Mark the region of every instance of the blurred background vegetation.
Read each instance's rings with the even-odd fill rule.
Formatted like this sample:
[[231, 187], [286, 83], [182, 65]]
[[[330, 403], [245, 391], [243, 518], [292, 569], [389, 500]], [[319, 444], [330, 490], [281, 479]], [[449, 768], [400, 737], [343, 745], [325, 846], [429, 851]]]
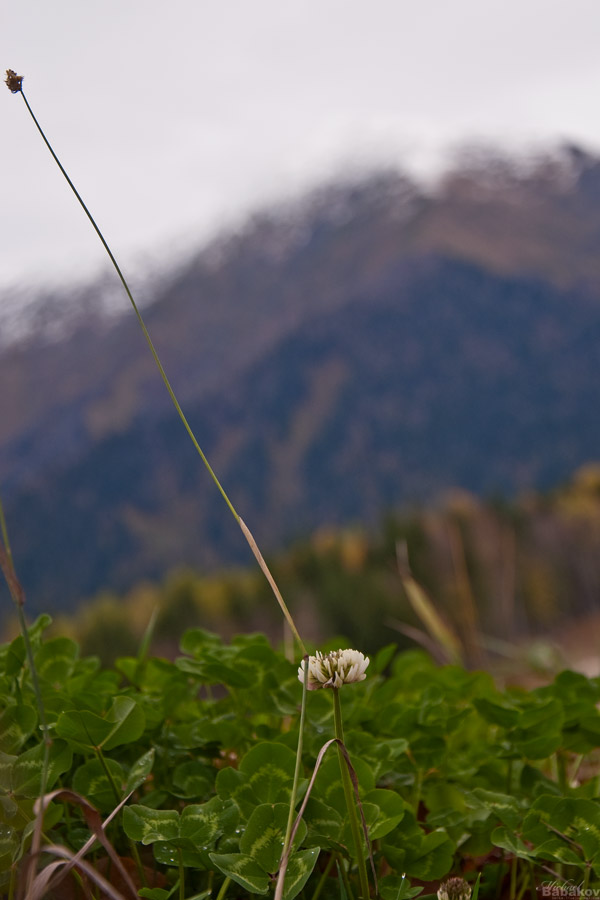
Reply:
[[[536, 665], [598, 665], [596, 613], [600, 608], [600, 465], [599, 391], [597, 367], [600, 332], [600, 157], [569, 144], [524, 166], [517, 159], [492, 153], [456, 162], [431, 190], [399, 171], [379, 170], [327, 184], [293, 203], [265, 209], [163, 270], [147, 292], [145, 314], [150, 332], [205, 452], [266, 556], [303, 635], [317, 644], [339, 633], [368, 653], [391, 641], [422, 644], [441, 659], [454, 652], [430, 634], [436, 615], [469, 666], [505, 661], [515, 669], [522, 654], [536, 650]], [[184, 628], [197, 624], [226, 636], [238, 631], [263, 630], [282, 640], [281, 618], [267, 584], [173, 411], [133, 315], [105, 309], [113, 285], [101, 278], [66, 294], [58, 288], [31, 300], [40, 317], [26, 334], [3, 331], [0, 345], [0, 482], [17, 568], [26, 592], [28, 615], [50, 612], [58, 630], [74, 635], [107, 662], [136, 648], [155, 614], [154, 651], [172, 657]], [[405, 592], [405, 553], [413, 574], [432, 603]]]
[[[320, 529], [268, 561], [303, 636], [316, 644], [338, 633], [369, 654], [390, 641], [406, 647], [421, 643], [441, 661], [446, 659], [445, 650], [430, 634], [405, 592], [399, 570], [399, 556], [406, 544], [413, 576], [425, 590], [435, 610], [458, 640], [464, 661], [471, 666], [489, 665], [517, 672], [524, 666], [545, 671], [568, 664], [596, 674], [600, 629], [597, 601], [600, 590], [600, 464], [582, 467], [568, 483], [548, 494], [530, 493], [512, 502], [479, 499], [463, 491], [450, 493], [436, 506], [385, 515], [378, 528]], [[198, 625], [227, 637], [238, 631], [265, 630], [276, 643], [284, 638], [280, 613], [262, 574], [255, 567], [206, 574], [188, 569], [173, 570], [162, 582], [142, 581], [123, 595], [103, 591], [70, 615], [57, 615], [54, 630], [79, 639], [83, 653], [99, 655], [105, 663], [136, 652], [151, 618], [156, 615], [152, 652], [175, 657], [183, 630]], [[16, 631], [16, 622], [6, 621], [6, 637]]]

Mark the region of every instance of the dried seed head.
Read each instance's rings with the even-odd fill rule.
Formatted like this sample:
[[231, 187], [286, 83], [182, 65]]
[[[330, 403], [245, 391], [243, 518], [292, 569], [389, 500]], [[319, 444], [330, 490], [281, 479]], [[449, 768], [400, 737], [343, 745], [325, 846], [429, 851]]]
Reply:
[[17, 93], [22, 91], [22, 86], [23, 76], [17, 75], [15, 71], [11, 69], [7, 69], [5, 82], [7, 86], [12, 93]]
[[[349, 649], [345, 650], [332, 651], [325, 655], [317, 651], [316, 655], [308, 657], [308, 690], [315, 690], [325, 688], [339, 688], [344, 684], [359, 682], [366, 678], [365, 671], [369, 663], [369, 657], [365, 658], [361, 652]], [[304, 659], [298, 670], [298, 679], [304, 683], [304, 669], [305, 663]]]
[[471, 887], [462, 877], [452, 877], [440, 884], [437, 894], [438, 900], [469, 900], [471, 893]]

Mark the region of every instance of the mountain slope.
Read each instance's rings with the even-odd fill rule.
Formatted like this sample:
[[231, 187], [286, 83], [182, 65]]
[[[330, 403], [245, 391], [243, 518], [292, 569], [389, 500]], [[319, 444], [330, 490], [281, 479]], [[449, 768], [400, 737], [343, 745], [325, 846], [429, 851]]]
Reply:
[[[430, 498], [454, 483], [482, 493], [552, 485], [599, 452], [597, 365], [600, 330], [600, 163], [572, 147], [559, 164], [544, 161], [527, 173], [496, 161], [449, 174], [436, 193], [428, 195], [401, 176], [385, 172], [360, 183], [327, 187], [298, 206], [261, 215], [163, 279], [146, 314], [148, 326], [197, 435], [235, 503], [265, 548], [275, 548], [288, 538], [322, 523], [375, 518], [387, 506]], [[106, 584], [121, 588], [183, 561], [199, 565], [247, 559], [246, 545], [173, 412], [133, 318], [87, 318], [76, 322], [62, 340], [41, 338], [7, 348], [0, 357], [3, 408], [0, 417], [0, 467], [17, 560], [26, 588], [41, 606], [66, 605]]]
[[[600, 334], [600, 304], [532, 281], [499, 279], [471, 266], [446, 260], [423, 260], [399, 271], [378, 290], [296, 331], [226, 389], [187, 409], [189, 418], [238, 509], [264, 545], [271, 548], [322, 523], [373, 519], [385, 508], [404, 502], [430, 500], [449, 485], [460, 485], [480, 493], [513, 492], [524, 487], [553, 485], [575, 466], [597, 455], [600, 444], [600, 422], [596, 414], [600, 387], [589, 375], [596, 367]], [[105, 581], [123, 588], [133, 579], [159, 574], [176, 561], [199, 565], [247, 558], [244, 541], [173, 413], [140, 420], [132, 430], [100, 440], [80, 462], [54, 469], [41, 487], [20, 494], [10, 514], [23, 569], [46, 596], [67, 598], [90, 592]], [[65, 544], [77, 549], [68, 560]]]

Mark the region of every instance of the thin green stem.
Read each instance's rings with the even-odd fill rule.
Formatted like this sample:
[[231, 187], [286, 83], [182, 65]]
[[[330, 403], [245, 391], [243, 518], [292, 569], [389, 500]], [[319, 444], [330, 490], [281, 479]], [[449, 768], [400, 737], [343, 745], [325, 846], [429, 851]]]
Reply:
[[[369, 888], [360, 832], [350, 777], [344, 756], [338, 744], [338, 756], [349, 821], [358, 869], [361, 895], [362, 900], [369, 900]], [[339, 689], [333, 687], [334, 717], [336, 739], [344, 743], [342, 716]]]
[[17, 864], [13, 863], [11, 866], [8, 895], [8, 900], [14, 900], [16, 883], [16, 868]]
[[121, 794], [107, 765], [104, 755], [100, 746], [95, 746], [94, 748], [98, 759], [106, 777], [110, 785], [117, 804], [121, 801]]
[[528, 865], [530, 877], [530, 885], [529, 883], [530, 890], [531, 900], [537, 900], [537, 894], [535, 882], [535, 875], [533, 863], [530, 861], [528, 861]]
[[128, 284], [116, 259], [93, 216], [58, 158], [39, 123], [21, 87], [20, 92], [27, 109], [52, 157], [56, 163], [82, 208], [101, 242], [115, 270], [128, 297], [162, 379], [173, 404], [195, 448], [227, 506], [243, 532], [257, 560], [266, 576], [285, 617], [289, 624], [303, 654], [306, 652], [292, 618], [250, 532], [238, 513], [204, 453], [181, 407], [165, 371], [151, 338], [141, 313], [133, 297]]
[[308, 663], [309, 655], [305, 654], [303, 664], [304, 672], [301, 711], [295, 769], [289, 804], [289, 809], [286, 830], [280, 861], [274, 896], [274, 900], [281, 900], [283, 894], [285, 879], [290, 852], [298, 787], [302, 764], [302, 752], [306, 705], [306, 700], [309, 668]]
[[516, 900], [517, 873], [517, 869], [518, 857], [514, 856], [511, 862], [510, 888], [510, 892], [509, 894], [510, 900]]
[[590, 861], [586, 859], [586, 866], [583, 884], [582, 887], [582, 895], [587, 897], [587, 891], [589, 886], [591, 875], [592, 869], [592, 865]]
[[308, 674], [309, 669], [308, 662], [308, 655], [304, 656], [304, 673], [298, 741], [294, 776], [293, 781], [288, 818], [282, 856], [287, 852], [290, 842], [290, 838], [293, 826], [298, 787], [302, 766], [302, 761], [303, 739], [305, 723], [306, 705]]
[[501, 864], [497, 868], [494, 896], [495, 900], [499, 900], [501, 894], [503, 879], [504, 881], [504, 869], [506, 857], [506, 854], [504, 850], [502, 850], [501, 855]]
[[226, 877], [222, 884], [218, 894], [216, 900], [223, 900], [227, 892], [229, 886], [231, 882], [231, 877]]
[[418, 816], [421, 799], [421, 795], [423, 780], [423, 769], [419, 766], [416, 771], [413, 795], [413, 804], [415, 817], [418, 821]]
[[522, 900], [529, 886], [530, 877], [531, 877], [529, 872], [526, 872], [521, 880], [521, 886], [518, 894], [516, 900]]
[[345, 865], [345, 860], [338, 852], [336, 861], [337, 863], [338, 872], [341, 877], [348, 899], [349, 900], [354, 900], [354, 896], [351, 887]]
[[582, 764], [585, 757], [584, 754], [579, 754], [574, 757], [571, 777], [571, 781], [574, 785], [579, 774], [579, 770]]
[[179, 870], [179, 900], [185, 900], [185, 873], [183, 863], [183, 859], [182, 852], [181, 848], [178, 848]]
[[513, 760], [509, 759], [507, 763], [507, 780], [506, 793], [510, 796], [512, 788], [513, 770]]
[[569, 791], [566, 760], [564, 755], [560, 750], [556, 751], [557, 774], [558, 786], [563, 794], [567, 794]]
[[331, 854], [325, 868], [322, 873], [318, 883], [312, 896], [311, 900], [318, 900], [321, 893], [329, 876], [335, 860], [335, 856], [332, 852]]
[[182, 410], [155, 348], [140, 311], [134, 299], [127, 282], [115, 257], [90, 211], [65, 170], [42, 129], [22, 89], [21, 95], [30, 114], [42, 138], [53, 158], [88, 218], [103, 246], [118, 276], [129, 299], [166, 388], [182, 422], [196, 449], [235, 519], [239, 521], [239, 516], [202, 450], [187, 419]]

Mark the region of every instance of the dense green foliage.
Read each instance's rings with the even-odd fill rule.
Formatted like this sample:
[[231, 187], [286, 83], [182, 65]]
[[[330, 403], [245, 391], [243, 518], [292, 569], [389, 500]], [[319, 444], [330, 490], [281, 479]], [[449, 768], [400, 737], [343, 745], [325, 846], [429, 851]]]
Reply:
[[[149, 655], [152, 631], [183, 631], [185, 614], [208, 602], [189, 579], [153, 614], [137, 655], [126, 655], [128, 634], [107, 666], [67, 635], [48, 636], [48, 615], [28, 629], [23, 612], [25, 596], [14, 567], [4, 514], [0, 505], [0, 565], [16, 608], [22, 634], [0, 648], [0, 891], [8, 900], [125, 899], [225, 900], [274, 893], [274, 899], [411, 900], [451, 874], [478, 880], [474, 895], [519, 900], [549, 876], [600, 892], [600, 812], [599, 795], [600, 681], [567, 670], [535, 690], [498, 689], [490, 676], [458, 665], [481, 654], [478, 614], [515, 612], [521, 575], [514, 538], [524, 527], [518, 515], [496, 510], [502, 554], [490, 568], [512, 573], [488, 604], [474, 601], [484, 579], [472, 547], [495, 547], [493, 536], [478, 544], [481, 517], [462, 502], [439, 527], [420, 519], [412, 529], [391, 520], [379, 548], [360, 536], [313, 551], [299, 546], [275, 573], [299, 613], [328, 595], [331, 632], [351, 623], [365, 649], [378, 643], [377, 625], [389, 611], [389, 559], [425, 632], [398, 620], [394, 627], [442, 650], [455, 665], [439, 668], [421, 651], [399, 652], [392, 643], [377, 652], [365, 681], [362, 652], [312, 657], [301, 688], [296, 664], [272, 647], [262, 630], [227, 640], [201, 627], [185, 630], [178, 659]], [[236, 310], [226, 328], [212, 331], [202, 392], [187, 391], [191, 418], [206, 427], [206, 448], [245, 507], [261, 509], [264, 546], [280, 539], [294, 509], [296, 528], [310, 529], [333, 507], [339, 520], [362, 518], [409, 496], [423, 496], [452, 480], [475, 489], [515, 485], [519, 464], [532, 480], [551, 479], [588, 454], [575, 439], [583, 433], [572, 411], [582, 409], [588, 437], [598, 436], [590, 371], [588, 293], [571, 292], [569, 324], [564, 327], [564, 286], [555, 267], [547, 284], [506, 271], [502, 278], [462, 259], [399, 260], [393, 240], [375, 270], [353, 252], [356, 208], [351, 216], [318, 218], [298, 249], [293, 240], [280, 259], [294, 260], [296, 298], [314, 297], [312, 314], [295, 328], [273, 327], [270, 339], [240, 360], [232, 338], [255, 331]], [[87, 376], [69, 398], [68, 424], [55, 430], [54, 452], [64, 444], [63, 469], [46, 460], [21, 413], [37, 404], [16, 402], [19, 415], [2, 417], [27, 480], [12, 484], [18, 551], [26, 576], [72, 600], [85, 584], [130, 584], [139, 572], [164, 572], [164, 561], [199, 548], [217, 556], [228, 545], [216, 506], [224, 498], [273, 590], [304, 655], [303, 642], [247, 527], [214, 474], [174, 394], [129, 287], [80, 195], [75, 192], [114, 263], [178, 414], [223, 497], [205, 504], [188, 501], [203, 484], [162, 409], [140, 422], [137, 381], [145, 394], [146, 367], [135, 372], [116, 420], [108, 410], [124, 369], [112, 358], [107, 395]], [[454, 598], [462, 631], [459, 639], [407, 569], [401, 545], [410, 535], [417, 574], [429, 575], [423, 548], [445, 549], [454, 577]], [[599, 473], [586, 470], [582, 503], [562, 510], [581, 555], [597, 544]], [[235, 612], [262, 614], [234, 582], [213, 591], [212, 611], [226, 621]], [[542, 427], [543, 463], [530, 436], [532, 409], [545, 407], [568, 440], [548, 442]], [[230, 391], [215, 405], [210, 356], [225, 342], [232, 362]], [[335, 290], [305, 290], [322, 281], [314, 254], [342, 264]], [[247, 279], [267, 302], [268, 322], [286, 291], [255, 278]], [[427, 202], [402, 184], [400, 206], [423, 223]], [[570, 215], [577, 212], [584, 174], [596, 181], [598, 167], [580, 156]], [[372, 195], [385, 223], [390, 216], [386, 178]], [[163, 498], [175, 495], [177, 529], [167, 536]], [[192, 333], [171, 343], [185, 364], [185, 346], [199, 350]], [[369, 254], [380, 258], [382, 243], [370, 220]], [[21, 78], [9, 69], [6, 84], [26, 101]], [[583, 362], [583, 391], [572, 385], [573, 362]], [[51, 474], [44, 490], [35, 490], [34, 470]], [[548, 195], [543, 166], [531, 183]], [[532, 595], [547, 609], [544, 583]], [[87, 528], [93, 506], [99, 533]], [[589, 545], [578, 532], [594, 525]], [[95, 482], [102, 503], [89, 503]], [[54, 393], [61, 380], [43, 375]], [[80, 360], [87, 339], [75, 337]], [[68, 565], [57, 563], [68, 542]], [[87, 638], [104, 636], [98, 622]], [[411, 338], [398, 353], [398, 336]]]
[[[101, 669], [97, 658], [80, 656], [77, 644], [66, 637], [44, 639], [47, 616], [29, 629], [51, 741], [46, 790], [73, 789], [106, 816], [127, 796], [127, 803], [105, 830], [111, 844], [126, 862], [133, 881], [147, 898], [216, 896], [222, 886], [229, 898], [269, 893], [278, 869], [294, 770], [302, 689], [295, 667], [260, 634], [237, 636], [229, 643], [202, 629], [188, 629], [181, 642], [182, 656], [173, 661], [143, 655], [120, 658], [112, 669]], [[454, 667], [439, 668], [421, 651], [400, 653], [390, 644], [372, 659], [366, 681], [341, 688], [346, 742], [357, 776], [383, 900], [401, 900], [432, 886], [449, 873], [482, 874], [481, 896], [516, 895], [527, 885], [558, 877], [590, 886], [600, 883], [600, 806], [599, 801], [600, 681], [564, 670], [550, 685], [532, 690], [497, 690], [490, 675]], [[19, 871], [31, 839], [34, 804], [41, 788], [44, 746], [23, 639], [19, 637], [0, 651], [0, 787], [1, 793], [0, 862], [5, 893]], [[357, 891], [338, 759], [331, 753], [318, 772], [289, 865], [283, 897], [340, 897], [339, 876], [348, 890]], [[331, 691], [308, 693], [300, 801], [320, 749], [334, 733]], [[58, 794], [45, 813], [44, 842], [78, 850], [90, 836], [84, 817], [71, 795]], [[100, 868], [103, 851], [97, 844], [92, 858]]]

